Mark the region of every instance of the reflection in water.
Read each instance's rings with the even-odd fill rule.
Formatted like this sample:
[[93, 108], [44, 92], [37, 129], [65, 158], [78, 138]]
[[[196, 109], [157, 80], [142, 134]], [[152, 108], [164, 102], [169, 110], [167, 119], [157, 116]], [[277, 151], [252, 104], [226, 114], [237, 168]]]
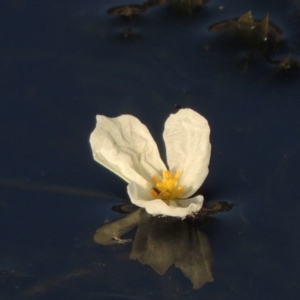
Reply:
[[207, 282], [213, 282], [212, 266], [213, 262], [213, 257], [208, 239], [205, 234], [196, 229], [192, 225], [175, 218], [154, 218], [142, 211], [142, 217], [139, 223], [134, 241], [130, 258], [138, 260], [143, 264], [148, 264], [160, 275], [164, 274], [172, 264], [181, 270], [186, 277], [190, 279], [193, 284], [193, 288], [197, 289], [202, 287]]
[[148, 214], [142, 208], [119, 220], [105, 225], [99, 228], [94, 237], [95, 242], [103, 245], [107, 245], [117, 243], [126, 243], [131, 240], [121, 239], [123, 235], [138, 226], [136, 234], [134, 239], [130, 258], [152, 267], [158, 274], [162, 275], [173, 265], [181, 270], [186, 277], [190, 279], [195, 289], [199, 289], [207, 282], [213, 282], [213, 275], [212, 271], [213, 257], [208, 239], [205, 234], [196, 229], [192, 224], [177, 218], [165, 217], [161, 218], [152, 216]]
[[94, 236], [94, 238], [95, 242], [104, 245], [108, 245], [118, 243], [124, 243], [131, 240], [122, 240], [120, 237], [130, 231], [135, 227], [137, 226], [140, 220], [141, 210], [142, 209], [139, 209], [134, 212], [121, 219], [116, 221], [112, 223], [107, 224], [99, 228]]

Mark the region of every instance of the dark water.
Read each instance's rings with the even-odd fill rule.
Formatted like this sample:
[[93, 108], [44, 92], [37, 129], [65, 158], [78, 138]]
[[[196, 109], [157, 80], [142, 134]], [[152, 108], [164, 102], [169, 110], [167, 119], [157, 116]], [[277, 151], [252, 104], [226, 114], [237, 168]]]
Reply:
[[[187, 13], [171, 5], [153, 6], [138, 17], [126, 19], [106, 14], [106, 10], [117, 5], [132, 4], [124, 0], [112, 1], [49, 1], [3, 0], [1, 6], [1, 56], [0, 91], [1, 95], [0, 224], [0, 299], [265, 299], [299, 299], [299, 257], [300, 244], [298, 238], [300, 202], [299, 178], [300, 140], [300, 107], [299, 86], [300, 74], [297, 69], [284, 71], [257, 51], [248, 59], [249, 47], [238, 43], [231, 32], [209, 32], [208, 28], [215, 23], [236, 19], [251, 9], [254, 19], [261, 20], [269, 13], [270, 20], [282, 30], [282, 41], [275, 46], [270, 56], [273, 61], [290, 56], [299, 60], [299, 24], [300, 2], [295, 0], [285, 1], [210, 1], [203, 8]], [[172, 266], [161, 276], [149, 267], [129, 258], [133, 243], [103, 246], [94, 243], [93, 235], [104, 222], [117, 220], [125, 216], [111, 210], [112, 206], [128, 202], [125, 183], [93, 161], [88, 139], [94, 127], [96, 114], [103, 114], [111, 117], [126, 113], [136, 116], [149, 127], [159, 146], [163, 148], [161, 135], [164, 122], [169, 114], [176, 111], [175, 104], [196, 110], [207, 118], [211, 126], [212, 159], [210, 165], [210, 173], [201, 190], [207, 202], [226, 201], [235, 204], [232, 211], [215, 216], [204, 224], [197, 224], [189, 230], [198, 236], [200, 231], [209, 242], [214, 259], [213, 270], [214, 281], [196, 290], [179, 268]], [[136, 237], [141, 230], [152, 230], [140, 221]], [[187, 258], [196, 254], [190, 250], [183, 250]], [[126, 235], [134, 240], [134, 230]], [[160, 251], [157, 245], [155, 253]]]

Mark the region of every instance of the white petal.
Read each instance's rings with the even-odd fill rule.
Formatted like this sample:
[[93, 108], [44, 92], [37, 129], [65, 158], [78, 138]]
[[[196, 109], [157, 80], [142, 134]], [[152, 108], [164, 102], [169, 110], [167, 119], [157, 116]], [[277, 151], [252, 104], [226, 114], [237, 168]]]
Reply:
[[151, 177], [166, 168], [160, 157], [158, 149], [156, 144], [146, 126], [136, 118], [130, 115], [124, 115], [114, 118], [109, 118], [98, 114], [96, 127], [90, 137], [90, 142], [93, 152], [93, 156], [96, 161], [121, 177], [128, 182], [137, 182], [141, 183], [145, 181], [151, 182]]
[[184, 218], [188, 215], [192, 213], [197, 213], [201, 208], [203, 204], [203, 196], [201, 195], [188, 199], [181, 199], [172, 201], [169, 206], [163, 201], [159, 199], [151, 200], [150, 191], [151, 186], [149, 186], [149, 196], [145, 191], [145, 187], [142, 187], [134, 183], [129, 183], [128, 188], [127, 186], [128, 193], [132, 203], [140, 207], [145, 208], [148, 213], [152, 215], [162, 215], [176, 217]]
[[196, 192], [202, 184], [208, 173], [208, 167], [210, 158], [211, 148], [209, 140], [210, 128], [206, 119], [196, 112], [190, 109], [181, 109], [176, 114], [172, 114], [166, 121], [163, 136], [166, 146], [167, 160], [169, 168], [172, 172], [181, 171], [180, 185], [182, 185], [184, 189], [182, 196], [183, 198], [187, 198]]
[[154, 198], [153, 197], [151, 194], [151, 190], [153, 186], [152, 187], [151, 183], [145, 182], [141, 185], [133, 182], [130, 182], [127, 187], [127, 191], [129, 196], [132, 203], [140, 207], [145, 207], [144, 204], [146, 201], [150, 201]]

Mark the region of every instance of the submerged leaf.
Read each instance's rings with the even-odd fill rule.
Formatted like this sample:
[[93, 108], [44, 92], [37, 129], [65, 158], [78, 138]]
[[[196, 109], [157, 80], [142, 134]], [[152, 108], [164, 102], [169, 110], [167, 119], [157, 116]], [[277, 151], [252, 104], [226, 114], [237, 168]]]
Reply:
[[267, 40], [269, 31], [269, 14], [267, 14], [265, 18], [260, 22], [259, 26], [261, 30], [262, 34], [263, 40]]
[[251, 11], [249, 11], [243, 15], [237, 20], [237, 24], [238, 28], [252, 30], [255, 26], [255, 22], [252, 16], [252, 15]]

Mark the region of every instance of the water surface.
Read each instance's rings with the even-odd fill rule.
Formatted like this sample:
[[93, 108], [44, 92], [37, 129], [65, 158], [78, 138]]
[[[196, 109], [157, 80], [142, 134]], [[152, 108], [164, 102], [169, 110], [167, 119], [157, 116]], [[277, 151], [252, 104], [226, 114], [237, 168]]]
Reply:
[[[282, 30], [282, 42], [276, 45], [270, 55], [274, 61], [289, 56], [299, 59], [299, 1], [210, 1], [204, 7], [185, 14], [170, 5], [155, 5], [137, 17], [128, 19], [107, 14], [109, 8], [130, 3], [124, 0], [108, 1], [4, 1], [1, 10], [1, 124], [0, 197], [1, 217], [0, 234], [2, 241], [0, 261], [1, 299], [144, 299], [261, 299], [267, 297], [274, 299], [297, 299], [299, 294], [298, 254], [300, 247], [297, 237], [299, 224], [299, 136], [299, 71], [283, 72], [257, 51], [247, 60], [249, 49], [235, 42], [230, 32], [211, 33], [208, 28], [217, 22], [236, 19], [251, 9], [254, 20], [262, 20], [269, 12], [270, 20]], [[125, 216], [112, 210], [112, 206], [127, 203], [126, 183], [93, 161], [88, 139], [95, 125], [95, 114], [102, 114], [113, 117], [124, 113], [135, 115], [148, 126], [164, 154], [163, 142], [161, 137], [164, 121], [178, 106], [191, 108], [206, 116], [211, 126], [212, 157], [209, 176], [200, 190], [207, 202], [227, 201], [236, 205], [230, 212], [216, 215], [210, 222], [195, 227], [209, 239], [214, 259], [213, 270], [214, 282], [205, 284], [201, 289], [194, 289], [192, 284], [179, 269], [171, 266], [162, 277], [150, 267], [129, 258], [133, 243], [104, 246], [94, 243], [93, 236], [97, 229], [108, 221], [115, 221]], [[134, 239], [136, 232], [134, 228], [126, 237]]]

